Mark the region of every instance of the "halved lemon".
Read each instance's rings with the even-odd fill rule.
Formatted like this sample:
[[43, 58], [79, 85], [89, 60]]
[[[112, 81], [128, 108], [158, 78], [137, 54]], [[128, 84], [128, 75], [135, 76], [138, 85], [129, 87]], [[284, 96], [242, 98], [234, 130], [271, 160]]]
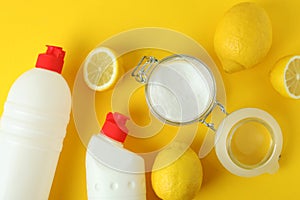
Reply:
[[276, 91], [280, 93], [283, 96], [295, 99], [300, 99], [300, 56], [296, 55], [292, 56], [288, 56], [281, 59], [276, 63], [270, 74], [270, 79], [272, 84]]
[[106, 47], [98, 47], [89, 53], [84, 63], [83, 69], [83, 73], [84, 79], [89, 88], [93, 90], [99, 91], [103, 91], [108, 89], [112, 87], [116, 82], [121, 73], [120, 70], [119, 64], [117, 60], [116, 55], [112, 50]]

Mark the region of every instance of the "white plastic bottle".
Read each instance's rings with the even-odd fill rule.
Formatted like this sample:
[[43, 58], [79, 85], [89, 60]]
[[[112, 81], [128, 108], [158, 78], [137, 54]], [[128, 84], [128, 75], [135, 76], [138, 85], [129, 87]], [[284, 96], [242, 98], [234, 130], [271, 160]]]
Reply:
[[26, 72], [15, 81], [10, 90], [5, 105], [0, 126], [0, 200], [47, 200], [49, 195], [58, 160], [62, 147], [70, 114], [71, 104], [71, 96], [69, 88], [61, 73], [65, 53], [60, 47], [48, 46], [47, 52], [39, 55], [35, 68]]
[[145, 166], [143, 158], [123, 148], [123, 143], [127, 135], [128, 130], [125, 125], [128, 118], [118, 113], [109, 113], [100, 134], [94, 135], [89, 142], [86, 158], [86, 168], [87, 184], [88, 200], [146, 200]]

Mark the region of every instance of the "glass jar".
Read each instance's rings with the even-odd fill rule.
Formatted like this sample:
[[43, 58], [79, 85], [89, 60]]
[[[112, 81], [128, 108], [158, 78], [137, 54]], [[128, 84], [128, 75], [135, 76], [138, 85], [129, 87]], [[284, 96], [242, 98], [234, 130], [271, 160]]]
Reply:
[[[227, 113], [224, 106], [217, 99], [217, 92], [216, 81], [212, 72], [206, 64], [197, 58], [187, 55], [171, 55], [159, 61], [155, 57], [151, 57], [144, 56], [133, 71], [131, 75], [139, 82], [145, 84], [145, 96], [149, 107], [154, 116], [160, 120], [169, 124], [179, 126], [198, 122], [202, 123], [215, 132], [214, 137], [214, 144], [218, 158], [224, 167], [232, 173], [241, 176], [255, 176], [264, 173], [273, 173], [279, 168], [278, 161], [282, 148], [282, 135], [281, 130], [277, 122], [271, 115], [264, 111], [256, 108], [246, 108], [238, 110], [230, 114]], [[213, 122], [207, 122], [208, 118], [217, 107], [226, 115], [217, 128]]]

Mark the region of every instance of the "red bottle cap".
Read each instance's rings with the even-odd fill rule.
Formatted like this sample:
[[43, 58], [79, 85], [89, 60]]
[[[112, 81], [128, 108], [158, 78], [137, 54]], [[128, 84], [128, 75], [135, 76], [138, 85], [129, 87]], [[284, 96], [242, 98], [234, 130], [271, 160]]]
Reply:
[[111, 113], [111, 112], [107, 114], [106, 120], [102, 128], [102, 133], [110, 138], [122, 143], [124, 142], [126, 138], [128, 133], [128, 129], [126, 127], [126, 123], [129, 118], [119, 113]]
[[47, 45], [47, 49], [46, 53], [40, 54], [39, 55], [37, 60], [36, 65], [37, 68], [41, 68], [53, 71], [59, 73], [61, 73], [64, 62], [65, 51], [63, 51], [61, 47]]

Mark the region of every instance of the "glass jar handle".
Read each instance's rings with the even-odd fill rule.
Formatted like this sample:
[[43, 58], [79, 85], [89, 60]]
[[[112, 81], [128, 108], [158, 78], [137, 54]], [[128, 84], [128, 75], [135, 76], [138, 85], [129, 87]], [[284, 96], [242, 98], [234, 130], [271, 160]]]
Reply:
[[225, 109], [225, 108], [220, 102], [216, 101], [215, 101], [212, 107], [208, 113], [198, 121], [203, 124], [209, 128], [211, 130], [209, 131], [208, 131], [205, 137], [201, 147], [198, 154], [200, 158], [204, 158], [212, 149], [215, 145], [216, 141], [218, 138], [218, 136], [216, 136], [217, 130], [220, 127], [215, 127], [215, 124], [212, 122], [208, 122], [206, 121], [208, 117], [214, 110], [217, 106], [219, 108], [221, 112], [227, 116], [228, 114]]
[[138, 64], [134, 69], [131, 74], [132, 77], [135, 77], [136, 81], [140, 82], [141, 83], [146, 83], [148, 79], [148, 73], [152, 71], [153, 68], [157, 65], [158, 61], [155, 57], [151, 56], [143, 56], [143, 57]]
[[215, 102], [214, 104], [208, 113], [202, 118], [198, 121], [203, 124], [215, 132], [216, 132], [217, 128], [216, 130], [215, 126], [213, 122], [208, 122], [206, 121], [208, 117], [212, 112], [215, 108], [215, 107], [219, 107], [222, 112], [226, 115], [228, 115], [228, 113], [227, 113], [225, 108], [220, 102], [216, 101]]

